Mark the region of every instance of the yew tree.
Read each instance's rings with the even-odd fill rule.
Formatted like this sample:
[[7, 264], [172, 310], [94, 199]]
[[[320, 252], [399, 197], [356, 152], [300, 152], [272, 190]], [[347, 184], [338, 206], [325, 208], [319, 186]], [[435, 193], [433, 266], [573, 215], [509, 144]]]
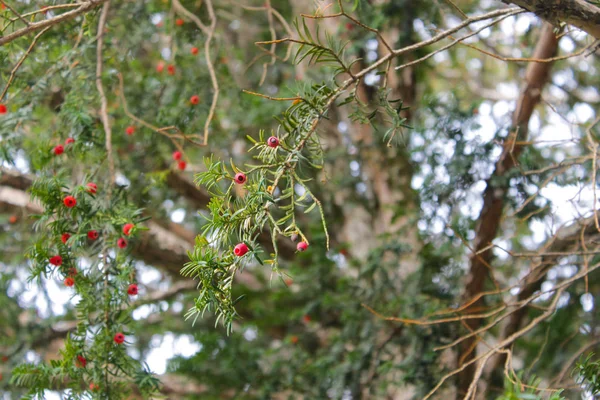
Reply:
[[600, 3], [589, 0], [0, 0], [0, 391], [2, 399], [224, 399], [593, 399], [600, 395], [600, 320], [595, 303], [600, 287], [600, 219], [598, 212]]

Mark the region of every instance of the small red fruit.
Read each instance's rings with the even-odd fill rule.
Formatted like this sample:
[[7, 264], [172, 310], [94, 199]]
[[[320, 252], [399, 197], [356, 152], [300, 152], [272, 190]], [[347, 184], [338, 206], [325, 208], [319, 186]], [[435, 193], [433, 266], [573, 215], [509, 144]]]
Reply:
[[169, 75], [174, 75], [176, 70], [174, 65], [171, 64], [167, 66], [167, 71]]
[[70, 269], [69, 267], [69, 275], [72, 276], [76, 276], [78, 273], [77, 269], [75, 267], [71, 267]]
[[181, 170], [185, 170], [185, 169], [187, 165], [188, 164], [184, 161], [180, 161], [178, 164], [178, 168]]
[[15, 224], [18, 220], [18, 219], [16, 215], [11, 215], [8, 220], [10, 224]]
[[134, 224], [130, 223], [128, 223], [124, 225], [122, 230], [125, 235], [130, 235], [131, 230], [134, 226]]
[[156, 71], [159, 73], [162, 73], [164, 69], [165, 65], [164, 62], [160, 61], [157, 65], [156, 67]]
[[95, 392], [99, 390], [99, 386], [98, 385], [94, 383], [90, 383], [89, 387], [91, 391]]
[[61, 240], [63, 244], [66, 244], [68, 240], [71, 236], [69, 233], [63, 233], [61, 236]]
[[293, 280], [289, 278], [285, 280], [285, 284], [288, 286], [291, 286], [293, 284]]
[[50, 264], [57, 266], [63, 265], [62, 264], [63, 260], [61, 256], [59, 255], [55, 255], [49, 259]]
[[64, 205], [68, 208], [72, 208], [76, 206], [77, 202], [74, 196], [66, 196], [63, 200]]
[[119, 238], [117, 242], [117, 246], [122, 249], [126, 248], [128, 243], [127, 244], [127, 240], [123, 238]]
[[234, 248], [234, 254], [239, 257], [241, 257], [245, 255], [249, 250], [247, 245], [244, 243], [238, 243]]
[[134, 134], [135, 132], [135, 127], [133, 126], [128, 126], [126, 129], [126, 134], [130, 136]]
[[177, 161], [181, 160], [182, 156], [182, 153], [179, 151], [175, 151], [174, 153], [173, 151], [172, 158]]
[[130, 284], [127, 291], [129, 295], [134, 296], [138, 294], [138, 286], [135, 284]]
[[87, 235], [90, 240], [94, 240], [98, 239], [99, 235], [98, 231], [96, 230], [91, 230], [89, 231], [88, 231]]
[[350, 31], [354, 29], [354, 24], [353, 24], [349, 22], [347, 23], [346, 24], [346, 28], [349, 32]]
[[87, 189], [86, 189], [88, 193], [92, 194], [96, 194], [97, 190], [97, 186], [95, 183], [91, 182], [86, 185]]
[[184, 20], [182, 19], [176, 19], [176, 24], [177, 26], [181, 26], [184, 25]]
[[164, 21], [161, 21], [157, 23], [156, 26], [160, 28], [164, 25], [163, 22]]
[[194, 95], [190, 97], [190, 102], [192, 105], [196, 105], [199, 104], [200, 100], [199, 96], [195, 95]]
[[6, 363], [9, 359], [9, 357], [5, 355], [1, 357], [1, 361], [4, 363]]
[[295, 336], [291, 336], [290, 340], [292, 344], [297, 344], [299, 340], [297, 336], [293, 335]]
[[67, 138], [65, 143], [66, 145], [73, 144], [75, 141], [75, 139], [71, 138]]
[[302, 241], [297, 244], [297, 251], [301, 252], [305, 251], [308, 247], [308, 244], [306, 242]]
[[119, 332], [117, 333], [116, 333], [114, 337], [114, 341], [116, 344], [120, 344], [124, 343], [125, 339], [125, 335], [123, 333]]
[[0, 114], [5, 114], [7, 113], [7, 109], [6, 105], [2, 104], [0, 104]]
[[273, 136], [271, 136], [267, 141], [267, 145], [270, 147], [274, 148], [278, 147], [279, 143], [279, 139], [277, 137]]
[[303, 319], [303, 322], [307, 323], [311, 322], [311, 318], [310, 315], [306, 314], [307, 315], [304, 315], [302, 319]]
[[53, 148], [53, 152], [55, 155], [59, 155], [63, 154], [64, 150], [64, 147], [62, 145], [58, 145]]
[[70, 287], [72, 287], [73, 286], [75, 282], [73, 278], [71, 277], [66, 277], [64, 281], [65, 286]]
[[81, 368], [85, 368], [87, 364], [87, 362], [86, 358], [81, 355], [77, 355], [75, 363], [76, 367]]
[[192, 47], [191, 50], [191, 54], [193, 55], [197, 55], [199, 51], [200, 50], [196, 47]]
[[243, 184], [246, 182], [247, 178], [245, 174], [240, 172], [235, 175], [234, 180], [237, 184]]

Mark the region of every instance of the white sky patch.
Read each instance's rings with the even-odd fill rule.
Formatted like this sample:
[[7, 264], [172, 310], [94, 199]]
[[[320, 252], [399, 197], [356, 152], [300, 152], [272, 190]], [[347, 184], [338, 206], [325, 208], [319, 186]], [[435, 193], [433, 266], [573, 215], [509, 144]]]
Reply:
[[150, 342], [151, 349], [148, 353], [145, 361], [153, 372], [157, 374], [164, 374], [166, 370], [168, 359], [178, 356], [187, 357], [191, 357], [202, 349], [202, 345], [194, 341], [192, 335], [175, 335], [168, 331], [165, 335], [154, 335]]
[[171, 215], [171, 220], [176, 223], [180, 223], [184, 221], [186, 215], [186, 211], [184, 209], [180, 208], [173, 211]]

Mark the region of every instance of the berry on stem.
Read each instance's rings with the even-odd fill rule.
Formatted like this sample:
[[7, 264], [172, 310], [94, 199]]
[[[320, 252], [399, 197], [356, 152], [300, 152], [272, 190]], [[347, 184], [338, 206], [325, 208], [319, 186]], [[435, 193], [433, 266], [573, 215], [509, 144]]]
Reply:
[[11, 215], [8, 220], [10, 224], [14, 224], [18, 221], [18, 217], [15, 215]]
[[117, 333], [116, 333], [114, 337], [114, 341], [116, 344], [120, 344], [124, 343], [125, 339], [125, 335], [123, 333], [119, 332]]
[[6, 105], [2, 104], [0, 104], [0, 116], [1, 114], [5, 114], [7, 113], [7, 109]]
[[184, 20], [179, 18], [180, 19], [176, 19], [176, 22], [175, 20], [177, 26], [183, 26], [184, 24]]
[[249, 250], [247, 245], [243, 242], [238, 244], [234, 247], [234, 254], [239, 257], [241, 257], [245, 255]]
[[97, 190], [97, 186], [95, 183], [91, 182], [86, 185], [86, 189], [88, 193], [92, 194], [96, 194]]
[[122, 249], [126, 248], [128, 243], [127, 244], [127, 240], [123, 238], [119, 238], [117, 242], [117, 246]]
[[134, 296], [138, 294], [138, 288], [137, 284], [130, 284], [127, 291], [130, 296]]
[[175, 73], [175, 66], [171, 64], [167, 66], [167, 71], [169, 75], [174, 75]]
[[160, 61], [157, 65], [156, 68], [156, 70], [158, 73], [162, 73], [164, 70], [165, 65], [164, 62]]
[[308, 247], [308, 244], [306, 242], [302, 241], [297, 244], [297, 251], [301, 252], [305, 251]]
[[199, 104], [200, 100], [199, 96], [197, 95], [192, 95], [190, 99], [190, 103], [193, 105], [195, 105]]
[[87, 362], [86, 358], [81, 355], [77, 355], [75, 363], [76, 367], [81, 368], [85, 368], [87, 364]]
[[185, 169], [187, 165], [188, 164], [184, 161], [179, 161], [178, 166], [179, 169], [181, 170], [185, 170]]
[[96, 230], [91, 230], [89, 231], [88, 231], [87, 235], [90, 240], [94, 240], [98, 239], [99, 235], [98, 231]]
[[66, 196], [63, 200], [64, 205], [68, 208], [72, 208], [76, 206], [77, 202], [77, 200], [72, 196]]
[[243, 184], [246, 182], [247, 178], [245, 174], [240, 172], [235, 175], [234, 180], [237, 184]]
[[66, 139], [65, 144], [67, 145], [72, 144], [76, 141], [75, 140], [74, 138], [70, 138], [70, 137]]
[[59, 255], [55, 255], [49, 259], [50, 264], [57, 266], [63, 265], [62, 264], [63, 260], [61, 256]]
[[63, 244], [66, 244], [68, 240], [71, 236], [69, 233], [63, 233], [61, 236], [61, 240]]
[[191, 50], [191, 54], [193, 55], [197, 55], [199, 51], [200, 50], [196, 47], [192, 47]]
[[310, 315], [306, 314], [303, 317], [303, 322], [307, 323], [311, 322], [311, 318]]
[[279, 140], [277, 137], [273, 136], [271, 136], [267, 141], [267, 145], [270, 147], [275, 148], [279, 146]]
[[75, 282], [73, 278], [71, 277], [66, 277], [64, 281], [65, 286], [70, 287], [72, 287], [73, 286]]
[[91, 391], [95, 392], [99, 390], [99, 386], [98, 385], [94, 383], [90, 383], [89, 387]]
[[173, 152], [172, 156], [173, 160], [180, 161], [182, 157], [182, 153], [180, 151], [177, 151]]
[[60, 155], [64, 153], [64, 147], [62, 145], [58, 145], [53, 148], [53, 153], [56, 155]]
[[131, 231], [134, 226], [134, 224], [130, 223], [128, 223], [124, 225], [122, 229], [123, 233], [128, 236], [128, 234], [129, 236]]
[[135, 127], [133, 126], [128, 126], [126, 129], [126, 134], [130, 136], [134, 134], [135, 132]]

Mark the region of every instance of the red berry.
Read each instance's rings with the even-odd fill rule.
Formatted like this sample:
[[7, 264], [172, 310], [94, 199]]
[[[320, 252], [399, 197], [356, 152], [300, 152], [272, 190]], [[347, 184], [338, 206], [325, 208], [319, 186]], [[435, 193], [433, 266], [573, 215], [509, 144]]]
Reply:
[[124, 343], [125, 339], [125, 335], [123, 333], [119, 332], [117, 333], [116, 333], [114, 337], [114, 341], [116, 344], [120, 344]]
[[69, 275], [72, 276], [76, 276], [78, 273], [77, 269], [73, 267], [69, 268]]
[[128, 126], [126, 129], [126, 134], [131, 136], [132, 135], [133, 135], [135, 131], [135, 127], [133, 126]]
[[267, 145], [270, 147], [274, 148], [278, 147], [279, 143], [279, 139], [277, 137], [273, 136], [271, 136], [267, 141]]
[[194, 55], [197, 55], [199, 51], [200, 50], [196, 47], [192, 47], [191, 49], [191, 53]]
[[305, 251], [308, 247], [308, 244], [306, 242], [302, 241], [297, 244], [297, 251], [301, 252]]
[[174, 65], [171, 64], [167, 66], [167, 70], [169, 75], [173, 75], [175, 74], [175, 70], [176, 70]]
[[246, 182], [247, 178], [245, 174], [240, 172], [235, 175], [234, 180], [237, 184], [243, 184]]
[[185, 169], [187, 165], [188, 164], [184, 161], [180, 161], [178, 164], [178, 168], [181, 170], [185, 170]]
[[122, 249], [126, 248], [128, 243], [127, 244], [127, 240], [123, 238], [119, 238], [117, 242], [117, 246]]
[[174, 153], [173, 151], [172, 158], [177, 161], [181, 160], [182, 156], [182, 153], [179, 151], [175, 151]]
[[159, 28], [163, 26], [163, 21], [159, 21], [156, 25], [158, 28], [159, 26]]
[[303, 316], [303, 320], [306, 324], [307, 323], [311, 322], [311, 318], [310, 315], [307, 314]]
[[63, 233], [61, 237], [61, 240], [63, 244], [66, 244], [68, 240], [71, 236], [69, 233]]
[[0, 104], [0, 114], [5, 114], [7, 113], [7, 109], [6, 105], [2, 104]]
[[129, 295], [134, 296], [138, 294], [138, 286], [135, 284], [130, 284], [127, 291]]
[[62, 264], [63, 260], [61, 256], [59, 255], [55, 255], [49, 259], [50, 264], [57, 266], [63, 265]]
[[73, 144], [75, 141], [75, 139], [71, 138], [67, 138], [65, 143], [66, 145]]
[[350, 31], [354, 29], [354, 24], [353, 24], [349, 22], [347, 23], [346, 24], [346, 29]]
[[298, 343], [298, 339], [299, 340], [297, 336], [296, 337], [295, 335], [291, 337], [290, 340], [292, 344], [294, 344]]
[[98, 385], [94, 383], [90, 383], [89, 388], [90, 390], [94, 392], [99, 390], [99, 386]]
[[64, 205], [69, 208], [72, 208], [76, 206], [77, 202], [74, 196], [66, 196], [63, 200]]
[[156, 67], [156, 71], [159, 73], [162, 73], [164, 69], [164, 62], [160, 61], [157, 65]]
[[238, 243], [234, 248], [234, 254], [239, 257], [244, 256], [248, 251], [249, 250], [248, 247], [245, 243]]
[[9, 358], [8, 356], [2, 356], [1, 359], [1, 361], [5, 363], [6, 362], [10, 359]]
[[87, 364], [87, 362], [86, 358], [81, 355], [77, 355], [75, 363], [76, 367], [83, 368], [85, 368]]
[[87, 189], [87, 192], [91, 194], [96, 194], [97, 190], [97, 185], [95, 183], [91, 182], [86, 185]]
[[88, 231], [87, 235], [90, 240], [94, 240], [98, 239], [99, 235], [98, 231], [94, 230], [89, 230], [91, 231]]
[[54, 147], [53, 152], [55, 155], [59, 155], [63, 154], [64, 150], [64, 147], [62, 145], [58, 145]]
[[73, 286], [75, 282], [73, 278], [71, 277], [66, 277], [64, 281], [65, 286], [70, 287], [72, 287]]
[[195, 95], [192, 95], [190, 99], [190, 103], [193, 105], [197, 105], [200, 101], [200, 100], [199, 96]]
[[8, 220], [10, 224], [15, 224], [18, 220], [18, 219], [16, 215], [11, 215]]
[[184, 25], [184, 20], [182, 19], [176, 19], [176, 24], [177, 26], [181, 26]]
[[131, 230], [134, 226], [134, 224], [130, 223], [128, 223], [124, 225], [122, 230], [125, 235], [130, 235]]

